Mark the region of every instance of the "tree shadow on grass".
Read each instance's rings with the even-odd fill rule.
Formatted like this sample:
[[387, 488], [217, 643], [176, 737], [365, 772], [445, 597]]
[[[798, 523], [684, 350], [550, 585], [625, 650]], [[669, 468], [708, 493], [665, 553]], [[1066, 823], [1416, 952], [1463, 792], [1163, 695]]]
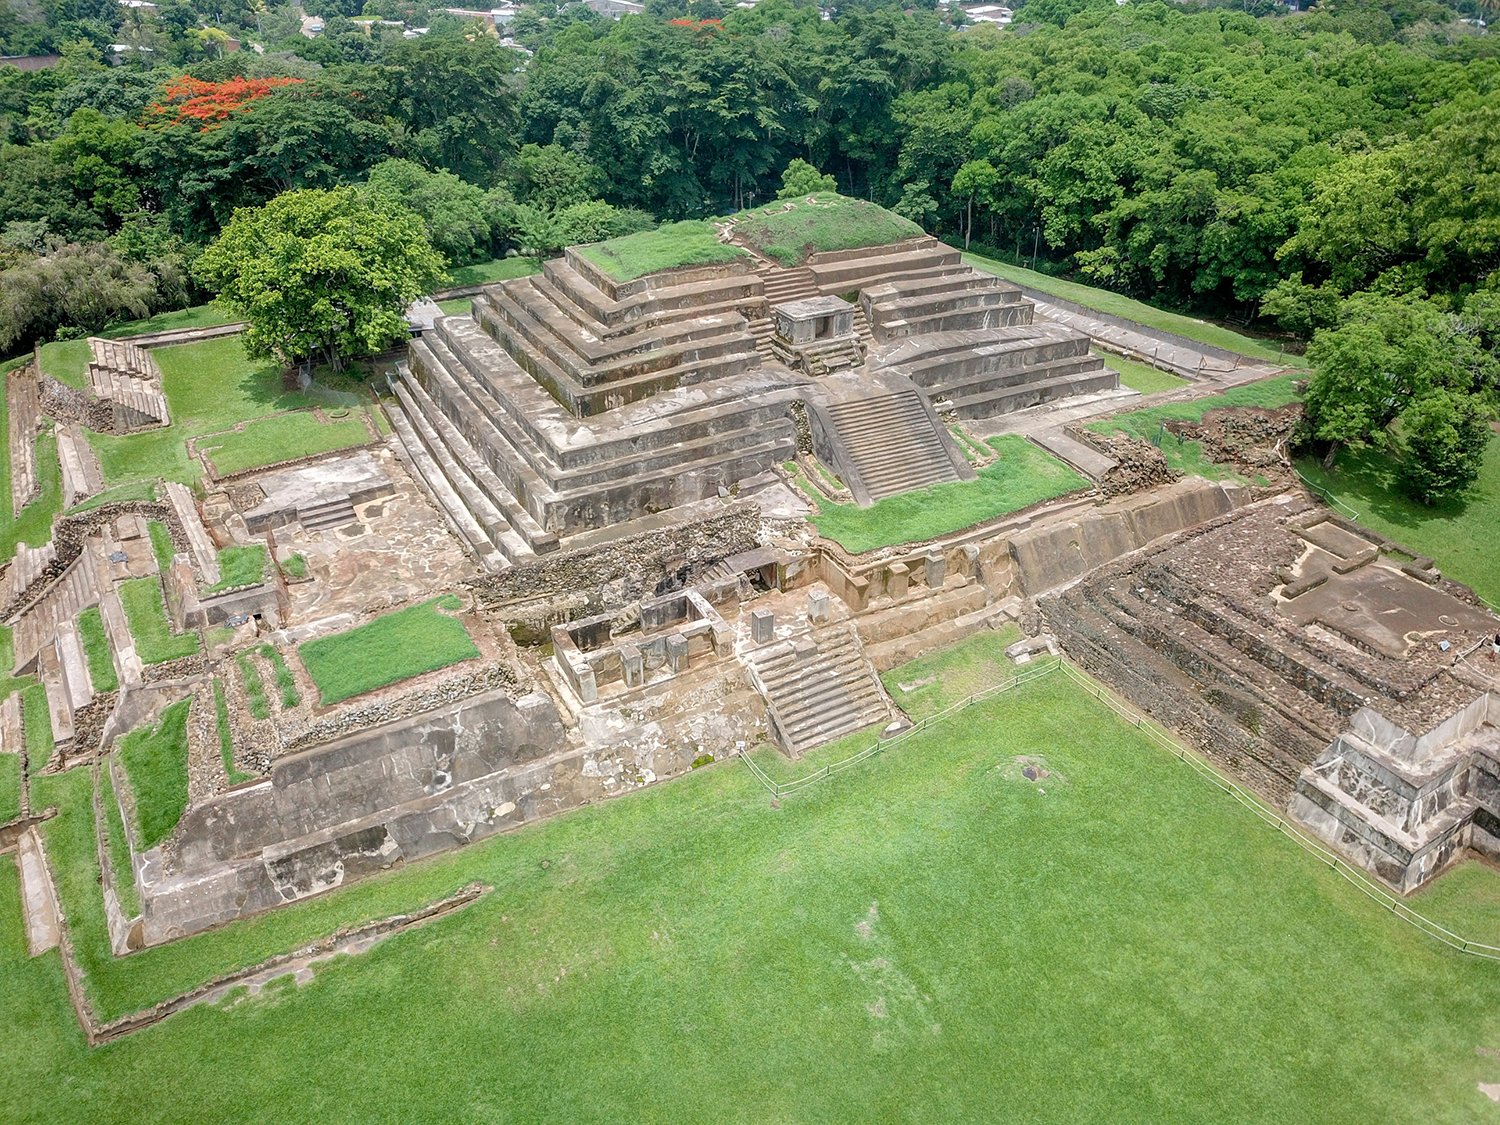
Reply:
[[1428, 522], [1455, 520], [1463, 517], [1470, 505], [1472, 493], [1429, 506], [1423, 505], [1403, 495], [1396, 461], [1388, 449], [1372, 446], [1341, 450], [1332, 473], [1324, 471], [1313, 461], [1315, 471], [1308, 474], [1316, 481], [1334, 489], [1344, 501], [1363, 514], [1368, 512], [1397, 527], [1416, 530]]

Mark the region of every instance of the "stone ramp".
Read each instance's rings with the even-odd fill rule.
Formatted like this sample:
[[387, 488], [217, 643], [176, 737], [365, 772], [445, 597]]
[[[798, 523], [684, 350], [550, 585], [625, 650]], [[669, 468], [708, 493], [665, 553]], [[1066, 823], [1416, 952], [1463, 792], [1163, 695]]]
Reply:
[[220, 580], [221, 574], [218, 562], [218, 552], [199, 513], [197, 505], [190, 488], [177, 482], [164, 482], [165, 494], [178, 523], [187, 537], [191, 559], [204, 587], [216, 585]]
[[58, 453], [61, 470], [64, 509], [70, 508], [81, 501], [102, 491], [105, 484], [101, 466], [80, 425], [71, 422], [59, 425], [57, 429]]
[[1027, 435], [1035, 444], [1097, 482], [1118, 466], [1118, 462], [1090, 446], [1071, 437], [1059, 427]]
[[892, 714], [887, 697], [851, 625], [846, 624], [806, 633], [743, 654], [750, 676], [767, 705], [774, 737], [789, 753], [799, 754], [822, 744], [888, 720]]
[[12, 372], [6, 380], [8, 411], [8, 445], [11, 464], [11, 494], [12, 512], [17, 513], [38, 496], [39, 490], [35, 453], [36, 438], [42, 427], [40, 386], [33, 367], [26, 365]]
[[950, 440], [915, 389], [829, 403], [820, 409], [831, 424], [840, 449], [836, 464], [857, 502], [864, 506], [904, 491], [964, 479], [955, 463]]
[[33, 957], [59, 946], [61, 935], [60, 911], [38, 830], [34, 825], [22, 833], [18, 841], [17, 864], [20, 876], [22, 903], [28, 947], [28, 955]]

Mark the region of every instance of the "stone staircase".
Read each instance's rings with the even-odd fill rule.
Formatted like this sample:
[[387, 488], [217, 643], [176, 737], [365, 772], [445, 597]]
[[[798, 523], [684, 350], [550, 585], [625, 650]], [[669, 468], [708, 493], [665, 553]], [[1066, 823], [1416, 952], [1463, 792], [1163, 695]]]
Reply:
[[849, 475], [859, 479], [847, 481], [858, 497], [861, 485], [870, 502], [908, 490], [961, 479], [943, 439], [916, 391], [902, 391], [897, 393], [830, 404], [825, 408], [847, 453]]
[[755, 339], [755, 350], [763, 363], [774, 358], [769, 342], [774, 334], [774, 322], [768, 313], [771, 306], [816, 296], [817, 291], [811, 271], [804, 267], [788, 269], [763, 264], [755, 271], [762, 277], [767, 307], [766, 317], [751, 320], [751, 332]]
[[90, 337], [89, 342], [91, 358], [88, 368], [89, 385], [97, 397], [111, 406], [115, 433], [125, 433], [140, 429], [166, 426], [170, 420], [168, 406], [162, 387], [160, 372], [147, 350], [136, 345]]
[[56, 548], [50, 537], [46, 542], [36, 547], [20, 544], [8, 569], [5, 573], [3, 588], [0, 588], [0, 605], [13, 606], [23, 599], [34, 584], [44, 579], [48, 568], [56, 558]]
[[217, 550], [203, 522], [190, 488], [177, 482], [164, 482], [165, 493], [174, 513], [188, 540], [190, 554], [203, 587], [215, 586], [221, 578]]
[[11, 463], [11, 500], [13, 513], [18, 513], [37, 496], [39, 489], [35, 459], [35, 444], [42, 422], [39, 384], [32, 367], [25, 366], [10, 374], [6, 381], [6, 391], [8, 398], [8, 438]]
[[32, 669], [42, 650], [55, 640], [60, 630], [73, 622], [81, 611], [99, 602], [99, 587], [94, 556], [86, 549], [65, 572], [32, 604], [15, 620], [13, 635], [14, 675], [25, 674]]
[[887, 697], [851, 626], [846, 624], [803, 634], [744, 654], [753, 682], [766, 702], [774, 737], [786, 751], [797, 755], [822, 744], [888, 720], [892, 716]]
[[310, 531], [321, 531], [334, 529], [354, 522], [357, 518], [353, 503], [346, 494], [332, 499], [304, 507], [298, 509], [298, 518], [304, 529]]

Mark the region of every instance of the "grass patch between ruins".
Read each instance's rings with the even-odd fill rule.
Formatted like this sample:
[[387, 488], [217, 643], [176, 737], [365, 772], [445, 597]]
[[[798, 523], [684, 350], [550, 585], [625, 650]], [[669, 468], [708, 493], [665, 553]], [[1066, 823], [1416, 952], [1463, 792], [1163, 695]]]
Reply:
[[704, 220], [687, 220], [665, 224], [653, 230], [644, 231], [576, 248], [579, 254], [615, 281], [622, 283], [664, 270], [725, 263], [750, 258], [742, 248], [720, 242], [712, 224]]
[[1318, 458], [1302, 459], [1297, 466], [1308, 478], [1354, 510], [1360, 524], [1410, 550], [1432, 557], [1447, 576], [1472, 587], [1482, 597], [1500, 606], [1500, 562], [1496, 562], [1500, 544], [1500, 435], [1491, 435], [1479, 479], [1462, 498], [1427, 507], [1403, 495], [1396, 477], [1397, 463], [1383, 450], [1374, 446], [1341, 449], [1332, 471], [1324, 470]]
[[174, 633], [166, 614], [160, 580], [154, 576], [126, 580], [118, 585], [118, 592], [125, 611], [129, 628], [136, 643], [136, 651], [145, 665], [159, 664], [193, 655], [199, 650], [199, 637], [193, 632]]
[[1005, 622], [1000, 628], [982, 630], [946, 648], [882, 673], [881, 679], [892, 700], [914, 721], [922, 720], [955, 705], [971, 695], [1014, 678], [1019, 668], [1005, 654], [1005, 648], [1021, 639], [1021, 631], [1014, 622]]
[[[467, 910], [316, 968], [313, 981], [231, 1005], [199, 1007], [92, 1052], [76, 1027], [56, 953], [26, 958], [14, 866], [0, 863], [0, 1022], [21, 1032], [4, 1039], [8, 1112], [19, 1118], [137, 1119], [143, 1104], [160, 1120], [374, 1118], [420, 1111], [433, 1120], [738, 1116], [752, 1120], [904, 1117], [914, 1104], [941, 1120], [989, 1119], [1003, 1105], [1040, 1120], [1476, 1120], [1493, 1109], [1476, 1084], [1500, 1080], [1500, 1061], [1474, 1048], [1500, 1043], [1500, 973], [1430, 940], [1391, 915], [1058, 674], [1022, 686], [776, 805], [743, 767], [730, 761], [255, 918], [120, 959], [108, 956], [86, 769], [38, 781], [39, 800], [60, 809], [42, 828], [89, 994], [106, 1016], [120, 1015], [361, 920], [409, 910], [478, 880], [494, 890]], [[1067, 784], [1028, 784], [1010, 768], [1018, 756], [1041, 757]], [[1497, 895], [1500, 876], [1474, 864], [1457, 873]], [[1449, 920], [1483, 941], [1500, 935], [1472, 929], [1462, 910]], [[442, 1058], [440, 1067], [405, 1066], [412, 1058]], [[322, 1043], [321, 1051], [287, 1051], [287, 1043]], [[1312, 950], [1338, 950], [1336, 971]]]
[[[201, 465], [187, 457], [186, 438], [220, 433], [244, 421], [320, 406], [361, 407], [365, 401], [353, 379], [341, 380], [337, 385], [316, 387], [316, 393], [284, 390], [277, 365], [248, 358], [241, 337], [236, 335], [151, 350], [161, 372], [173, 422], [167, 428], [123, 436], [89, 433], [88, 438], [99, 458], [107, 482], [112, 486], [159, 477], [190, 484], [202, 477]], [[260, 439], [273, 444], [280, 440], [275, 426], [256, 431]]]
[[[514, 256], [452, 268], [448, 275], [449, 287], [456, 288], [489, 283], [532, 275], [540, 271], [542, 265], [537, 259], [520, 256]], [[466, 312], [469, 298], [463, 298]]]
[[1016, 435], [1002, 435], [985, 442], [999, 458], [978, 471], [978, 480], [940, 484], [882, 499], [866, 509], [851, 503], [835, 503], [808, 489], [820, 511], [810, 519], [819, 532], [855, 554], [891, 545], [932, 539], [1090, 486], [1087, 480], [1066, 464]]
[[[61, 472], [55, 433], [48, 426], [38, 435], [35, 446], [36, 474], [39, 490], [37, 496], [18, 513], [13, 513], [0, 523], [0, 559], [8, 559], [15, 554], [19, 545], [40, 546], [50, 539], [54, 521], [62, 506]], [[10, 481], [4, 481], [4, 511], [11, 512]], [[6, 424], [6, 419], [0, 416], [0, 425]]]
[[159, 572], [165, 576], [171, 569], [177, 552], [171, 537], [170, 531], [165, 522], [161, 520], [149, 520], [147, 523], [148, 535]]
[[29, 777], [35, 777], [50, 761], [55, 750], [55, 739], [45, 687], [41, 682], [34, 682], [22, 690], [21, 701], [23, 735], [27, 753], [27, 772]]
[[976, 253], [965, 253], [962, 258], [966, 264], [1020, 285], [1108, 314], [1265, 362], [1283, 364], [1299, 364], [1303, 361], [1271, 343], [1250, 337], [1210, 322], [1160, 309], [1109, 290], [1085, 285], [982, 256]]
[[779, 201], [735, 216], [734, 236], [785, 267], [797, 266], [813, 253], [881, 246], [921, 236], [926, 232], [916, 223], [868, 201], [849, 198], [832, 193], [820, 193], [811, 197]]
[[154, 502], [157, 498], [157, 482], [153, 480], [142, 480], [106, 489], [76, 504], [67, 510], [69, 515], [78, 514], [95, 509], [107, 504], [123, 502]]
[[188, 752], [187, 723], [192, 700], [184, 699], [167, 707], [156, 725], [132, 730], [120, 740], [120, 755], [134, 800], [137, 832], [142, 848], [149, 849], [164, 840], [176, 826], [187, 806], [188, 798], [187, 756]]
[[99, 607], [93, 606], [81, 611], [77, 620], [77, 632], [87, 663], [90, 679], [95, 691], [102, 693], [118, 690], [118, 678], [107, 633]]
[[1143, 363], [1123, 357], [1101, 349], [1096, 349], [1092, 353], [1119, 376], [1121, 385], [1145, 395], [1181, 388], [1190, 384], [1188, 380]]
[[[214, 302], [187, 309], [161, 313], [150, 318], [113, 324], [98, 333], [99, 338], [112, 339], [162, 332], [213, 327], [234, 323], [235, 319]], [[39, 350], [41, 370], [64, 384], [82, 389], [88, 385], [87, 369], [92, 354], [86, 337], [74, 340], [55, 341], [42, 345]]]
[[227, 546], [218, 550], [217, 559], [220, 570], [220, 581], [202, 591], [206, 595], [256, 585], [264, 581], [269, 564], [269, 552], [265, 544]]
[[234, 754], [233, 733], [223, 682], [220, 678], [214, 677], [213, 686], [216, 716], [216, 725], [223, 767], [229, 784], [234, 785], [251, 779], [252, 775], [245, 773], [237, 767]]
[[479, 652], [461, 621], [442, 610], [456, 611], [461, 604], [454, 595], [443, 596], [390, 613], [346, 632], [309, 641], [299, 646], [299, 656], [319, 690], [321, 704], [327, 705], [478, 656]]
[[104, 811], [106, 845], [112, 877], [122, 910], [128, 919], [140, 915], [141, 907], [131, 859], [131, 852], [125, 826], [109, 768], [102, 768], [100, 772], [100, 802]]
[[1117, 414], [1087, 425], [1088, 430], [1100, 433], [1118, 432], [1157, 446], [1170, 466], [1180, 472], [1210, 479], [1239, 479], [1232, 468], [1209, 460], [1204, 456], [1201, 442], [1182, 439], [1164, 429], [1163, 424], [1168, 421], [1199, 421], [1209, 410], [1233, 407], [1258, 407], [1272, 409], [1297, 401], [1299, 376], [1287, 374], [1232, 387], [1220, 394], [1181, 402], [1171, 402]]
[[218, 477], [366, 444], [372, 440], [361, 411], [344, 418], [322, 421], [313, 412], [297, 411], [272, 415], [246, 423], [242, 429], [206, 436], [198, 442], [199, 451], [208, 457]]
[[21, 806], [21, 759], [19, 754], [11, 752], [0, 752], [0, 825], [20, 816]]

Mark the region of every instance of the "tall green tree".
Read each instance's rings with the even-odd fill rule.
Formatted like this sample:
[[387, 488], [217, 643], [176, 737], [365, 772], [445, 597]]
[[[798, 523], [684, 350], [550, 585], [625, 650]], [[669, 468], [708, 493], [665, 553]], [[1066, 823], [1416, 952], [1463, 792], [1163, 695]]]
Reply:
[[240, 210], [196, 263], [199, 274], [226, 307], [247, 320], [246, 350], [285, 364], [319, 358], [340, 371], [350, 357], [376, 353], [405, 335], [404, 309], [417, 297], [438, 284], [444, 277], [445, 261], [429, 244], [424, 224], [416, 213], [375, 200], [354, 187], [329, 191], [312, 189], [285, 193], [261, 207]]

